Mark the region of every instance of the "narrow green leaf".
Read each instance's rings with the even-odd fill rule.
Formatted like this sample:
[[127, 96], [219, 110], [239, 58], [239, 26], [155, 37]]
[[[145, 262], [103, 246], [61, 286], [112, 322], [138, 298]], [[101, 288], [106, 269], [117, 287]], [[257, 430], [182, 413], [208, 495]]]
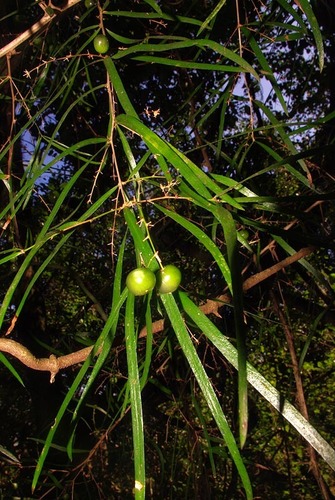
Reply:
[[132, 58], [133, 60], [150, 63], [151, 64], [161, 64], [167, 66], [171, 66], [179, 68], [192, 69], [207, 71], [218, 71], [228, 73], [240, 73], [246, 70], [241, 66], [235, 66], [227, 65], [212, 63], [204, 63], [193, 61], [185, 61], [178, 59], [173, 59], [166, 57], [166, 58], [149, 55], [150, 56], [136, 56]]
[[71, 462], [73, 459], [73, 453], [74, 449], [73, 445], [75, 440], [76, 432], [76, 425], [74, 425], [69, 439], [66, 448], [66, 452], [69, 459]]
[[317, 19], [314, 13], [310, 4], [309, 0], [299, 0], [299, 4], [302, 10], [306, 16], [310, 25], [315, 40], [319, 58], [319, 66], [321, 72], [324, 66], [324, 60], [325, 56], [324, 51], [323, 39]]
[[[37, 485], [40, 475], [41, 475], [46, 458], [53, 443], [54, 438], [59, 425], [67, 409], [79, 386], [81, 385], [92, 362], [94, 355], [102, 344], [108, 337], [109, 332], [114, 328], [117, 322], [120, 309], [126, 298], [127, 293], [126, 290], [121, 296], [119, 301], [110, 313], [103, 329], [91, 353], [81, 367], [73, 383], [67, 392], [63, 402], [60, 407], [55, 418], [54, 424], [50, 428], [43, 448], [38, 460], [34, 474], [32, 484], [32, 491], [34, 491]], [[73, 419], [77, 418], [75, 413], [74, 413]]]
[[229, 177], [218, 174], [212, 174], [210, 176], [214, 178], [216, 182], [220, 183], [227, 187], [230, 191], [235, 190], [246, 197], [256, 197], [257, 195], [247, 187], [245, 186], [240, 182], [236, 181], [236, 180]]
[[208, 236], [197, 226], [180, 215], [175, 212], [169, 210], [155, 203], [156, 208], [157, 208], [184, 228], [196, 237], [200, 245], [204, 246], [211, 254], [215, 260], [216, 263], [221, 271], [223, 276], [226, 281], [228, 287], [232, 292], [232, 287], [231, 272], [224, 257], [218, 248], [209, 236]]
[[[282, 396], [278, 390], [274, 387], [251, 365], [247, 362], [247, 378], [249, 383], [287, 420], [298, 432], [324, 459], [333, 470], [335, 470], [335, 451], [306, 419]], [[191, 301], [184, 292], [179, 292], [179, 296], [184, 310], [203, 333], [236, 369], [238, 369], [238, 354], [236, 349], [201, 310], [198, 306]]]
[[123, 304], [127, 296], [127, 288], [121, 294], [123, 261], [126, 241], [126, 236], [125, 236], [119, 248], [117, 264], [116, 266], [113, 285], [112, 302], [111, 310], [109, 318], [113, 318], [113, 323], [109, 330], [104, 328], [101, 334], [101, 341], [104, 343], [100, 354], [95, 363], [92, 371], [86, 383], [79, 400], [73, 413], [72, 420], [74, 421], [77, 417], [80, 407], [84, 403], [86, 396], [96, 379], [108, 356], [115, 337], [116, 329], [118, 324], [121, 305]]
[[240, 444], [242, 449], [246, 441], [248, 426], [248, 400], [246, 364], [247, 362], [246, 336], [244, 320], [243, 299], [243, 287], [239, 257], [239, 251], [237, 245], [237, 233], [234, 220], [230, 212], [221, 206], [217, 205], [213, 211], [213, 214], [221, 224], [223, 229], [227, 248], [228, 259], [231, 275], [235, 330], [238, 354], [238, 388]]
[[139, 43], [143, 40], [141, 39], [135, 39], [122, 36], [107, 28], [106, 29], [107, 33], [119, 43], [121, 43], [127, 45], [131, 45], [135, 43]]
[[[181, 174], [203, 198], [212, 199], [209, 189], [219, 197], [222, 195], [222, 188], [199, 167], [190, 160], [181, 152], [153, 132], [140, 121], [132, 116], [126, 115], [118, 115], [117, 122], [121, 125], [139, 135], [146, 143], [153, 153], [157, 155], [163, 155], [175, 168], [179, 169]], [[234, 201], [227, 193], [219, 199], [239, 209], [243, 210], [242, 206]]]
[[[298, 155], [298, 151], [286, 132], [284, 128], [284, 124], [281, 124], [275, 116], [270, 110], [270, 109], [261, 102], [255, 99], [254, 103], [259, 106], [270, 121], [275, 127], [287, 149], [292, 155]], [[291, 164], [287, 163], [286, 167], [290, 172], [293, 175], [301, 182], [302, 182], [309, 187], [309, 181], [306, 176], [304, 176], [290, 165]], [[304, 172], [308, 173], [308, 169], [304, 161], [298, 159], [298, 162]]]
[[77, 375], [74, 381], [66, 394], [65, 398], [56, 415], [54, 423], [51, 427], [49, 431], [42, 450], [37, 463], [32, 482], [32, 492], [34, 492], [38, 482], [40, 476], [42, 472], [44, 463], [51, 447], [57, 430], [60, 422], [62, 419], [66, 411], [68, 406], [75, 394], [78, 388], [82, 382], [90, 365], [91, 361], [90, 357], [88, 357], [82, 366]]
[[180, 170], [182, 175], [186, 177], [193, 187], [197, 189], [202, 196], [210, 198], [210, 193], [207, 188], [206, 185], [210, 180], [203, 171], [194, 165], [194, 168], [189, 165], [186, 161], [186, 157], [180, 156], [180, 153], [169, 144], [153, 132], [140, 121], [128, 115], [120, 115], [116, 118], [119, 124], [139, 135], [143, 139], [154, 154], [158, 156], [163, 156], [176, 168]]
[[147, 300], [147, 306], [145, 315], [146, 323], [146, 333], [147, 331], [146, 340], [146, 346], [145, 359], [143, 365], [143, 370], [141, 378], [141, 388], [142, 390], [148, 380], [150, 368], [151, 368], [151, 364], [153, 347], [153, 342], [152, 319], [152, 315], [151, 311], [150, 300]]
[[138, 44], [117, 52], [113, 55], [113, 59], [119, 59], [140, 52], [160, 52], [180, 50], [193, 47], [205, 49], [209, 49], [225, 58], [234, 62], [246, 72], [252, 74], [259, 81], [259, 76], [253, 67], [243, 58], [234, 52], [220, 44], [211, 40], [203, 39], [193, 39], [195, 40], [186, 39], [182, 41], [156, 44], [149, 43], [143, 44], [145, 43]]
[[138, 266], [143, 264], [154, 271], [158, 270], [158, 264], [155, 259], [153, 250], [148, 239], [148, 235], [140, 227], [141, 223], [141, 219], [137, 220], [133, 211], [126, 206], [123, 211], [124, 216], [131, 235], [134, 241], [135, 246], [137, 255], [138, 263], [137, 261]]
[[232, 458], [236, 466], [245, 490], [247, 499], [253, 498], [250, 480], [230, 427], [220, 405], [213, 387], [208, 377], [201, 361], [187, 331], [184, 321], [172, 294], [162, 294], [161, 299], [165, 308], [170, 321], [180, 345], [189, 364], [200, 387], [218, 427], [226, 443]]
[[135, 334], [134, 318], [135, 318], [134, 304], [135, 298], [133, 294], [129, 292], [126, 304], [125, 321], [125, 338], [127, 359], [128, 371], [128, 383], [130, 391], [131, 413], [132, 423], [134, 458], [135, 481], [134, 490], [136, 500], [145, 500], [145, 487], [146, 483], [145, 464], [144, 433], [143, 417], [140, 382], [137, 357], [137, 342]]
[[157, 4], [155, 0], [142, 0], [146, 3], [156, 12], [160, 14], [162, 14], [162, 11], [158, 4]]
[[195, 396], [195, 391], [192, 390], [192, 404], [194, 407], [197, 416], [201, 424], [201, 428], [204, 434], [207, 444], [207, 450], [213, 476], [216, 477], [216, 470], [214, 454], [214, 449], [210, 435], [209, 431], [208, 433], [206, 418], [205, 420], [202, 410]]
[[321, 313], [315, 319], [310, 327], [310, 330], [302, 348], [301, 353], [299, 359], [299, 371], [302, 370], [305, 359], [306, 356], [309, 348], [314, 336], [317, 336], [317, 331], [318, 327], [322, 328], [322, 325], [320, 325], [320, 322], [323, 318], [330, 308], [328, 308], [321, 311]]
[[6, 458], [15, 463], [19, 465], [20, 465], [20, 460], [12, 453], [4, 447], [0, 445], [0, 453], [6, 457]]
[[[1, 324], [17, 287], [33, 259], [45, 243], [54, 237], [59, 232], [48, 234], [47, 232], [55, 218], [58, 211], [62, 205], [63, 201], [81, 174], [85, 169], [85, 164], [70, 180], [65, 186], [58, 198], [51, 212], [47, 218], [42, 229], [36, 239], [35, 243], [27, 254], [8, 289], [0, 307], [0, 324]], [[33, 277], [30, 281], [20, 302], [15, 313], [19, 315], [32, 288], [38, 278], [60, 249], [71, 236], [72, 232], [67, 233], [62, 238], [57, 244], [54, 250], [50, 252], [47, 257], [41, 265], [35, 272]], [[103, 195], [93, 204], [89, 208], [78, 220], [80, 223], [88, 219], [97, 209], [118, 187], [114, 187]]]
[[138, 116], [131, 102], [125, 89], [122, 81], [116, 68], [114, 63], [110, 57], [104, 58], [104, 63], [112, 83], [116, 93], [119, 101], [126, 114], [136, 117]]
[[201, 26], [202, 22], [197, 19], [184, 16], [181, 16], [173, 14], [172, 15], [164, 13], [161, 14], [157, 13], [152, 13], [144, 12], [129, 10], [125, 11], [118, 10], [114, 11], [107, 11], [106, 13], [115, 17], [125, 17], [139, 19], [150, 19], [155, 20], [153, 19], [172, 21], [178, 21], [183, 24], [183, 23], [197, 26]]
[[123, 132], [120, 127], [117, 126], [117, 131], [118, 131], [122, 146], [130, 168], [131, 173], [130, 177], [134, 176], [139, 179], [139, 168], [137, 168], [136, 160], [135, 159], [129, 144], [124, 133]]
[[[285, 0], [277, 0], [278, 3], [283, 7], [284, 11], [286, 10], [292, 17], [295, 22], [296, 23], [297, 23], [304, 32], [305, 33], [307, 32], [305, 24], [303, 20], [296, 9], [295, 10], [293, 5], [291, 1]], [[294, 24], [293, 22], [292, 25], [291, 29], [293, 28]]]
[[286, 115], [290, 114], [289, 113], [284, 97], [281, 92], [276, 79], [268, 62], [264, 54], [257, 43], [254, 37], [250, 35], [250, 31], [246, 28], [242, 28], [242, 31], [245, 35], [252, 50], [256, 57], [259, 64], [261, 65], [264, 75], [271, 84], [276, 95]]
[[217, 141], [217, 145], [214, 149], [217, 161], [222, 153], [222, 149], [224, 140], [224, 132], [227, 116], [229, 116], [227, 112], [229, 107], [230, 98], [232, 94], [235, 83], [235, 77], [230, 76], [228, 82], [221, 96], [219, 97], [218, 102], [221, 100], [222, 104], [220, 114], [220, 118], [217, 136], [218, 140]]
[[0, 353], [0, 361], [11, 373], [24, 388], [25, 386], [23, 380], [17, 371], [7, 359], [3, 353], [1, 351]]
[[6, 256], [1, 258], [0, 261], [0, 265], [1, 265], [9, 261], [14, 260], [21, 255], [25, 253], [26, 252], [22, 249], [11, 249], [9, 250], [1, 253], [7, 253], [7, 255]]
[[209, 27], [209, 25], [211, 22], [217, 15], [221, 9], [226, 3], [227, 0], [220, 0], [218, 3], [212, 10], [208, 16], [202, 24], [197, 33], [197, 36], [199, 36], [202, 32], [203, 31]]

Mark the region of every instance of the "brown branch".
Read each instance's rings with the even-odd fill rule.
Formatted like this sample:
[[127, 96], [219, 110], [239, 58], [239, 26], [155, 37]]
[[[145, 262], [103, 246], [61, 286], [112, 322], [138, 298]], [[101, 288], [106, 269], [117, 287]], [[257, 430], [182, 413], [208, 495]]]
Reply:
[[25, 31], [19, 35], [13, 40], [5, 46], [0, 49], [0, 58], [1, 58], [16, 51], [15, 49], [28, 40], [34, 35], [40, 32], [45, 29], [50, 22], [58, 16], [58, 13], [61, 13], [72, 7], [82, 0], [68, 0], [67, 5], [62, 9], [58, 9], [55, 7], [53, 8], [57, 9], [53, 15], [45, 14], [42, 18]]
[[[314, 251], [314, 247], [307, 247], [303, 248], [294, 254], [286, 258], [267, 269], [264, 270], [246, 279], [243, 284], [243, 291], [246, 292], [247, 291], [276, 273], [303, 258], [307, 256]], [[207, 300], [206, 303], [198, 307], [205, 315], [212, 314], [219, 316], [218, 310], [223, 304], [231, 302], [231, 296], [228, 292], [212, 300]]]
[[52, 355], [48, 358], [37, 358], [23, 345], [13, 340], [4, 338], [0, 338], [0, 351], [10, 354], [22, 362], [25, 366], [38, 371], [45, 371], [50, 372], [50, 383], [54, 382], [56, 374], [60, 370], [79, 363], [85, 361], [90, 354], [94, 346], [90, 346], [70, 354], [58, 357]]
[[[58, 357], [52, 355], [48, 358], [37, 358], [25, 347], [12, 339], [0, 338], [0, 351], [5, 352], [15, 357], [28, 367], [40, 371], [46, 371], [50, 372], [50, 382], [53, 382], [57, 373], [60, 370], [85, 361], [90, 354], [94, 346], [90, 346], [69, 354]], [[243, 290], [246, 291], [250, 289], [287, 266], [310, 254], [315, 249], [307, 247], [290, 256], [273, 266], [246, 279], [243, 285]], [[220, 315], [218, 311], [222, 304], [231, 302], [231, 297], [229, 293], [218, 296], [215, 300], [207, 300], [207, 302], [198, 308], [207, 315], [210, 314]], [[163, 319], [152, 323], [152, 330], [153, 334], [163, 331], [165, 323]], [[146, 328], [142, 328], [138, 338], [146, 337], [147, 333]], [[120, 345], [122, 338], [118, 341], [114, 342], [114, 347]], [[100, 353], [102, 346], [97, 350], [96, 355]]]

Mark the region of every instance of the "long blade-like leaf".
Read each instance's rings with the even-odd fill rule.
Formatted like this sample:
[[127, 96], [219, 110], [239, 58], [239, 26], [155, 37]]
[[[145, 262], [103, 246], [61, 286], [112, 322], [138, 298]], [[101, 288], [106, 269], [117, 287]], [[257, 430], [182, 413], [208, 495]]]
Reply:
[[[286, 400], [283, 397], [278, 390], [259, 373], [251, 364], [247, 363], [247, 378], [249, 383], [280, 413], [298, 432], [324, 459], [333, 470], [335, 470], [335, 451], [306, 419]], [[217, 348], [236, 369], [238, 369], [238, 354], [235, 348], [193, 301], [190, 300], [185, 293], [180, 292], [179, 295], [183, 308], [192, 320], [204, 334]]]
[[137, 345], [135, 333], [134, 318], [134, 295], [129, 292], [126, 304], [125, 321], [125, 336], [128, 371], [128, 382], [130, 390], [130, 395], [133, 439], [135, 480], [134, 491], [136, 500], [145, 500], [145, 460], [144, 437], [143, 413], [142, 408], [141, 391], [137, 357]]
[[227, 284], [230, 290], [232, 290], [232, 286], [231, 273], [226, 261], [224, 257], [218, 248], [212, 240], [197, 226], [175, 212], [169, 210], [159, 205], [155, 205], [161, 211], [183, 227], [192, 234], [196, 237], [200, 244], [206, 248], [211, 254], [215, 260], [216, 264], [218, 265]]
[[68, 391], [61, 406], [58, 411], [53, 425], [49, 431], [43, 448], [38, 460], [34, 474], [32, 484], [32, 491], [34, 491], [38, 482], [40, 476], [42, 472], [44, 463], [49, 452], [50, 447], [52, 446], [55, 435], [59, 425], [67, 409], [78, 388], [83, 382], [83, 380], [91, 364], [94, 354], [107, 338], [109, 333], [113, 329], [118, 318], [118, 313], [126, 298], [126, 293], [121, 295], [120, 299], [111, 312], [90, 356], [85, 361]]
[[237, 246], [237, 233], [234, 220], [230, 212], [221, 206], [216, 206], [213, 212], [217, 219], [223, 227], [224, 234], [227, 247], [228, 261], [230, 269], [232, 282], [235, 330], [237, 343], [238, 357], [238, 382], [239, 420], [240, 442], [242, 448], [245, 443], [247, 434], [248, 422], [248, 403], [247, 380], [247, 367], [246, 363], [247, 359], [245, 324], [243, 318], [243, 288], [240, 263], [239, 262], [239, 254]]
[[180, 311], [172, 294], [162, 294], [161, 298], [180, 345], [196, 378], [218, 427], [224, 438], [230, 453], [233, 459], [245, 489], [247, 499], [253, 498], [250, 480], [238, 448], [234, 437], [218, 400], [216, 394], [193, 344], [188, 333]]

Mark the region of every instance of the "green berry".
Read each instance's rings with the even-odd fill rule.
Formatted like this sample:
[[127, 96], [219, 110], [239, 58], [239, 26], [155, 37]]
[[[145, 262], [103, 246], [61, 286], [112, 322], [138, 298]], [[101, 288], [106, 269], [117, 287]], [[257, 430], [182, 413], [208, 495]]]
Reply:
[[239, 231], [239, 233], [242, 238], [247, 240], [249, 237], [249, 232], [247, 230], [243, 229]]
[[100, 34], [95, 37], [93, 42], [95, 50], [100, 54], [105, 54], [109, 49], [109, 42], [108, 38], [104, 35]]
[[138, 268], [131, 271], [128, 275], [126, 280], [126, 284], [130, 292], [132, 292], [136, 296], [141, 296], [146, 294], [150, 292], [155, 287], [156, 279], [154, 273], [150, 270], [146, 268]]
[[34, 38], [32, 43], [33, 43], [34, 46], [40, 48], [42, 45], [43, 41], [42, 37], [39, 36]]
[[175, 265], [169, 264], [159, 271], [156, 276], [157, 288], [158, 292], [161, 294], [174, 292], [179, 286], [181, 281], [182, 276], [180, 271]]

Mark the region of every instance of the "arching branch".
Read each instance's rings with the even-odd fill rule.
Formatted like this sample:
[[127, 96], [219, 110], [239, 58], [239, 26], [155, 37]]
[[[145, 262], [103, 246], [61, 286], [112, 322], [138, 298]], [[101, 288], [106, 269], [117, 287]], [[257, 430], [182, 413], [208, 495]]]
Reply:
[[[40, 371], [46, 371], [50, 372], [50, 383], [54, 381], [55, 377], [59, 370], [84, 362], [91, 353], [94, 346], [87, 347], [66, 355], [58, 357], [52, 355], [48, 358], [37, 358], [25, 347], [21, 344], [13, 340], [5, 338], [0, 338], [0, 351], [5, 352], [15, 357], [28, 367]], [[248, 278], [244, 281], [243, 290], [247, 291], [266, 279], [288, 266], [307, 256], [315, 250], [312, 247], [302, 248], [302, 249], [267, 269]], [[218, 309], [225, 303], [230, 303], [231, 299], [230, 295], [228, 293], [218, 296], [215, 300], [207, 300], [205, 304], [199, 306], [200, 310], [206, 315], [211, 314], [219, 315]], [[164, 320], [162, 319], [153, 323], [152, 328], [153, 333], [158, 333], [164, 329]], [[146, 328], [142, 328], [138, 338], [144, 338], [147, 334]], [[96, 354], [101, 353], [101, 347], [97, 350]], [[114, 347], [121, 344], [120, 343], [114, 343]]]
[[50, 383], [54, 382], [56, 374], [60, 370], [85, 361], [90, 354], [94, 346], [90, 346], [64, 356], [57, 357], [51, 354], [49, 358], [37, 358], [25, 347], [21, 344], [13, 340], [4, 338], [0, 338], [0, 351], [8, 353], [15, 357], [28, 367], [38, 371], [46, 371], [50, 372]]

